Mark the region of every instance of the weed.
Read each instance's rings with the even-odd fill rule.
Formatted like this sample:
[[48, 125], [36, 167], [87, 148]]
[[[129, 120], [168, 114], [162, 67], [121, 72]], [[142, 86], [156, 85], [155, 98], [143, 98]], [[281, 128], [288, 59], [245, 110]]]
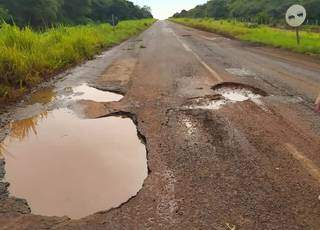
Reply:
[[172, 21], [188, 26], [202, 30], [213, 32], [232, 37], [242, 40], [283, 48], [297, 52], [302, 53], [313, 54], [320, 55], [320, 33], [316, 33], [308, 31], [301, 31], [301, 44], [297, 46], [296, 35], [295, 31], [282, 29], [274, 28], [267, 26], [260, 26], [253, 24], [247, 24], [239, 22], [232, 22], [225, 20], [219, 20], [221, 21], [206, 18], [206, 19], [175, 18], [173, 18]]
[[56, 73], [62, 70], [88, 59], [92, 59], [94, 55], [100, 52], [104, 49], [119, 43], [132, 36], [135, 35], [149, 27], [155, 21], [152, 19], [124, 21], [119, 23], [114, 32], [110, 24], [99, 24], [75, 26], [71, 27], [65, 26], [59, 26], [48, 30], [44, 32], [36, 32], [28, 27], [21, 29], [15, 26], [4, 24], [0, 24], [0, 99], [13, 97], [18, 92], [22, 93], [27, 89], [32, 87]]

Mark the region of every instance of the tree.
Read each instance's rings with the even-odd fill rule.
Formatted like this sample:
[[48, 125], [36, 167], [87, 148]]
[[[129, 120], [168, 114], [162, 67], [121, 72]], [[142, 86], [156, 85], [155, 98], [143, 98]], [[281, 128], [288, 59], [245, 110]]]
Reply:
[[0, 21], [8, 21], [10, 17], [9, 12], [9, 11], [2, 6], [0, 6]]
[[61, 6], [61, 2], [57, 0], [17, 0], [13, 1], [7, 0], [0, 0], [0, 4], [7, 8], [17, 24], [20, 25], [29, 25], [34, 26], [45, 25], [49, 25], [57, 21], [57, 16]]
[[224, 18], [241, 18], [250, 19], [254, 20], [259, 23], [268, 23], [274, 21], [284, 21], [284, 16], [286, 12], [290, 5], [295, 4], [301, 4], [305, 6], [307, 10], [308, 15], [308, 19], [320, 20], [320, 0], [285, 0], [281, 1], [277, 0], [209, 0], [206, 4], [198, 6], [188, 11], [184, 11], [180, 13], [176, 13], [173, 17], [210, 17], [219, 19]]
[[219, 19], [221, 18], [225, 18], [229, 16], [228, 2], [225, 0], [209, 0], [206, 6], [207, 16]]
[[118, 20], [135, 19], [144, 18], [148, 18], [152, 17], [151, 10], [149, 7], [145, 6], [141, 8], [133, 4], [132, 2], [124, 0], [93, 0], [92, 3], [92, 11], [90, 17], [91, 18], [95, 21], [104, 22], [111, 22], [112, 15], [114, 15]]
[[142, 13], [142, 17], [145, 18], [151, 18], [153, 17], [151, 8], [148, 6], [143, 6], [141, 9]]
[[143, 18], [152, 17], [151, 11], [149, 7], [145, 6], [141, 8], [126, 0], [0, 0], [0, 17], [7, 18], [11, 15], [17, 25], [22, 26], [29, 25], [35, 27], [39, 27], [50, 26], [57, 23], [70, 24], [84, 24], [90, 22], [111, 22], [112, 14], [116, 16], [118, 20]]
[[89, 19], [92, 9], [92, 1], [90, 0], [64, 0], [64, 4], [62, 6], [62, 13], [63, 21], [67, 23], [73, 24], [86, 23]]

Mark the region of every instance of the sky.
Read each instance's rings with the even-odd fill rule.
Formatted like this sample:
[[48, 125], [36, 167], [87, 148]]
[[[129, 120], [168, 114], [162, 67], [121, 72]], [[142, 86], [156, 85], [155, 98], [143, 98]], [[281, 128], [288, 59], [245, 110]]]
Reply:
[[138, 5], [142, 6], [146, 5], [151, 7], [152, 11], [154, 17], [158, 19], [165, 19], [173, 15], [174, 13], [179, 12], [184, 9], [188, 10], [195, 7], [197, 5], [202, 4], [207, 2], [207, 0], [130, 0], [133, 2]]

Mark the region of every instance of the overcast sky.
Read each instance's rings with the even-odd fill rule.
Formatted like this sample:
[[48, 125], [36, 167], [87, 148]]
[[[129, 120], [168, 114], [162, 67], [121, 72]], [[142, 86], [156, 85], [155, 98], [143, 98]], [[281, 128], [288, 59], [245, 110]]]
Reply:
[[184, 9], [188, 10], [194, 7], [199, 4], [202, 4], [207, 2], [207, 0], [130, 0], [136, 4], [141, 6], [146, 5], [151, 7], [152, 8], [152, 12], [155, 18], [160, 19], [165, 19], [173, 15], [174, 13], [179, 12]]

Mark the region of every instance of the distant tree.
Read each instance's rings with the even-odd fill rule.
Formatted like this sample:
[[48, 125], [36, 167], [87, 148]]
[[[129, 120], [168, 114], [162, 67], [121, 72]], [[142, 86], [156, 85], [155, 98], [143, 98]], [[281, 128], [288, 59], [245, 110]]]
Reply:
[[143, 6], [141, 9], [143, 18], [151, 18], [153, 17], [151, 8], [148, 6]]
[[22, 26], [29, 25], [36, 27], [50, 26], [57, 23], [72, 24], [84, 24], [90, 22], [111, 22], [112, 14], [119, 20], [130, 19], [135, 19], [152, 17], [151, 10], [148, 6], [140, 7], [135, 5], [131, 2], [126, 0], [0, 0], [0, 18], [4, 18], [7, 19], [11, 15], [16, 24]]
[[229, 16], [229, 12], [228, 3], [226, 0], [209, 0], [206, 6], [207, 15], [205, 16], [210, 17], [211, 17], [219, 19], [221, 18], [225, 18]]
[[320, 20], [320, 0], [285, 0], [281, 1], [277, 0], [209, 0], [206, 4], [197, 6], [189, 11], [183, 11], [179, 13], [174, 14], [174, 17], [210, 17], [219, 19], [222, 18], [238, 18], [250, 20], [254, 20], [259, 23], [269, 23], [273, 21], [284, 21], [284, 16], [289, 6], [293, 4], [301, 4], [305, 6], [307, 10], [308, 19]]
[[49, 25], [56, 22], [58, 17], [58, 11], [60, 10], [61, 2], [57, 0], [14, 0], [16, 1], [8, 0], [0, 0], [0, 4], [7, 8], [17, 24], [20, 25], [29, 25], [34, 26], [45, 25]]
[[9, 11], [2, 6], [0, 6], [0, 21], [8, 21], [10, 17], [9, 12]]
[[198, 18], [207, 17], [207, 10], [206, 5], [199, 5], [197, 6], [189, 12], [187, 13], [191, 14], [191, 17]]
[[94, 21], [107, 22], [111, 22], [112, 15], [113, 15], [119, 20], [134, 19], [145, 18], [149, 18], [153, 17], [151, 13], [151, 9], [149, 7], [145, 6], [141, 8], [133, 4], [132, 2], [124, 0], [93, 0], [92, 3], [92, 9], [91, 16], [90, 16]]
[[188, 11], [184, 10], [182, 10], [179, 15], [179, 17], [190, 17], [188, 13]]
[[86, 22], [89, 20], [89, 16], [92, 10], [92, 1], [90, 0], [64, 0], [64, 4], [62, 6], [62, 13], [63, 21], [67, 23], [77, 24]]
[[305, 2], [304, 0], [304, 5], [306, 8], [308, 16], [308, 18], [314, 20], [318, 20], [320, 23], [320, 1], [318, 0], [306, 0]]

